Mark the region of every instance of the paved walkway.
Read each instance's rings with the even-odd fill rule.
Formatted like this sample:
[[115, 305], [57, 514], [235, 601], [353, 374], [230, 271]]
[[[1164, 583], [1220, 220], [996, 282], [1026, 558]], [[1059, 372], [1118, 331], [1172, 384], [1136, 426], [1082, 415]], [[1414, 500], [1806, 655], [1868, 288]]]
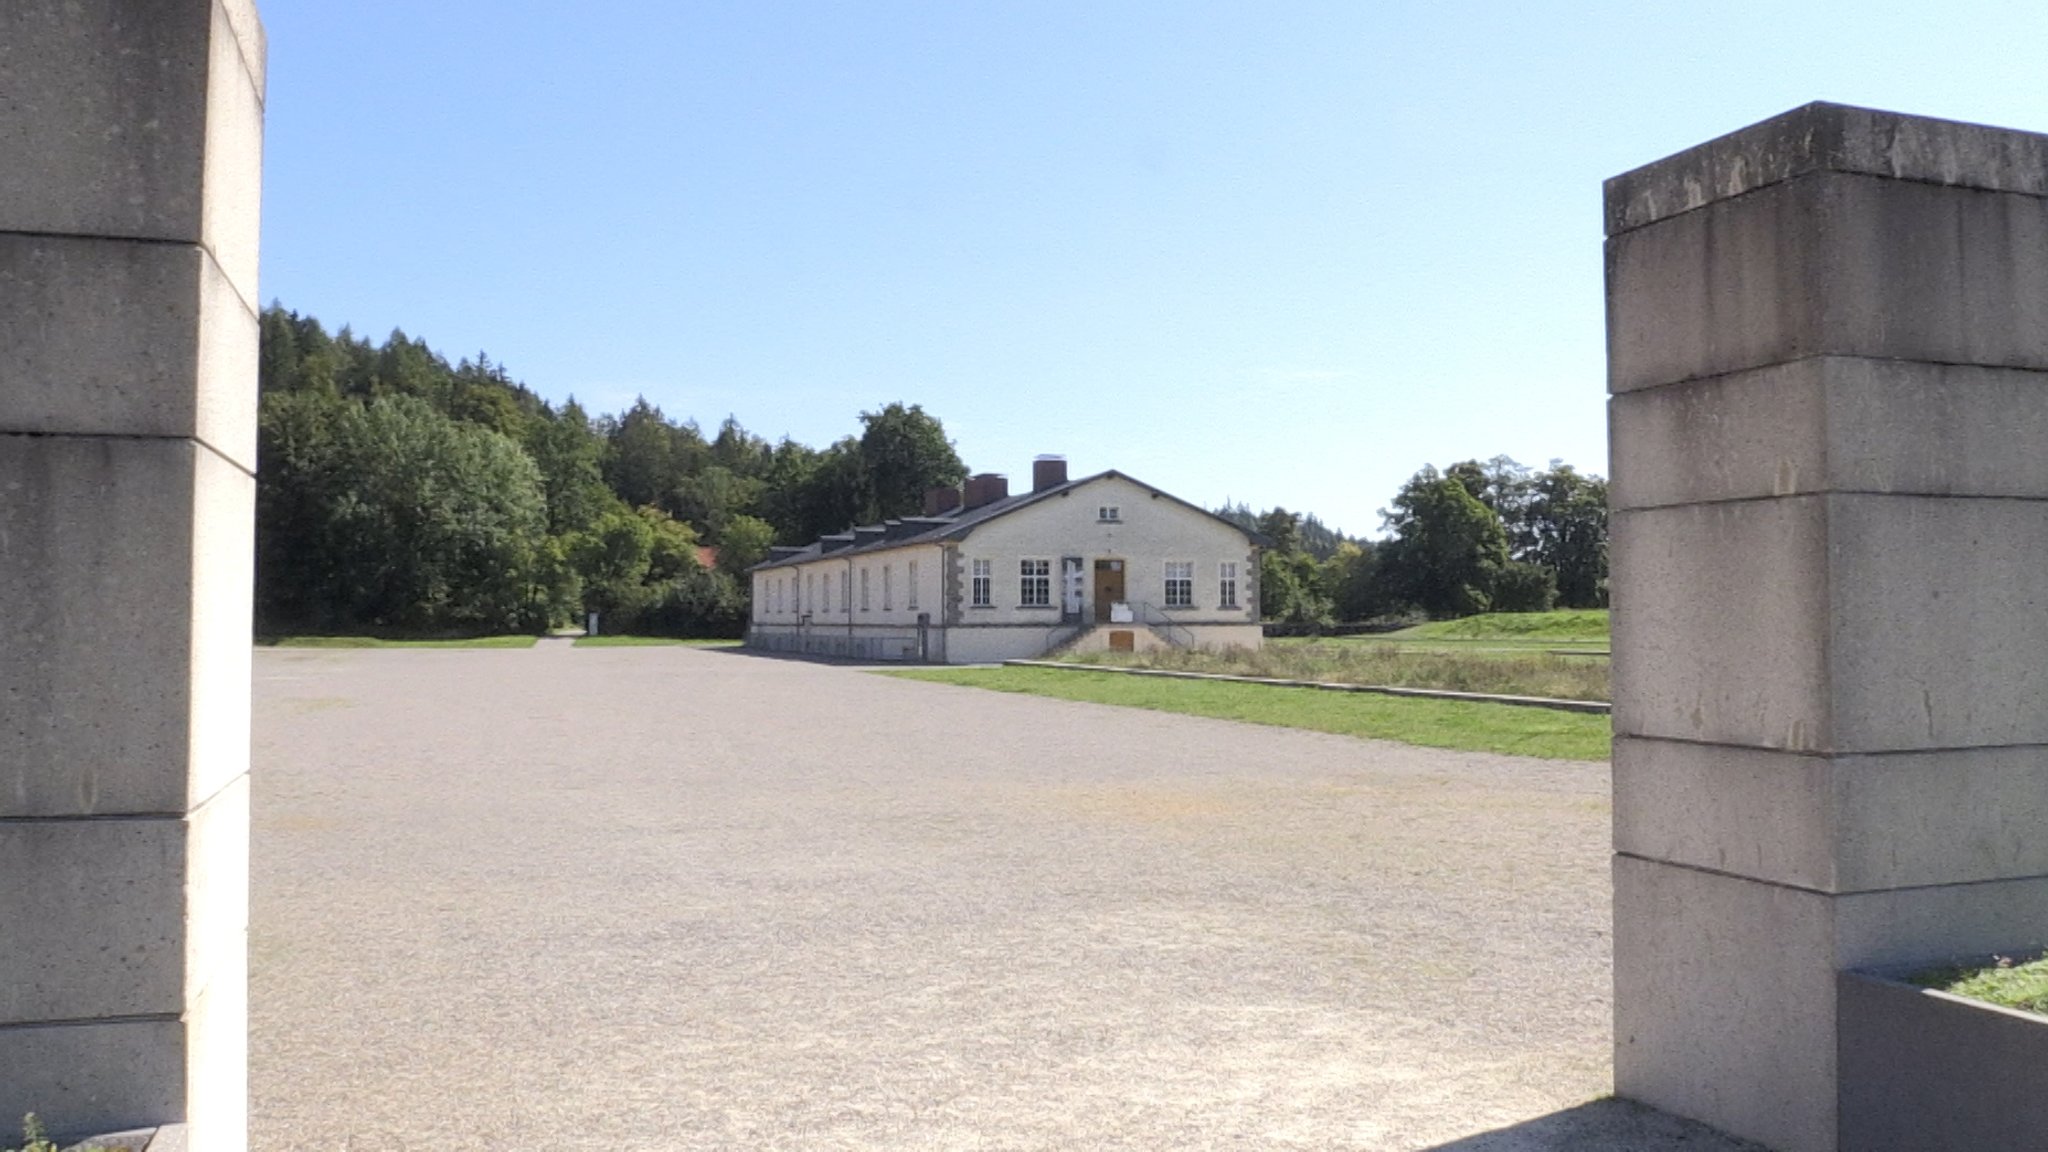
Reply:
[[259, 651], [251, 978], [254, 1149], [1149, 1149], [1730, 1150], [1702, 1130], [1596, 1098], [1608, 1088], [1607, 769], [1457, 753], [894, 680], [850, 669], [681, 648], [582, 649], [553, 644], [529, 651]]

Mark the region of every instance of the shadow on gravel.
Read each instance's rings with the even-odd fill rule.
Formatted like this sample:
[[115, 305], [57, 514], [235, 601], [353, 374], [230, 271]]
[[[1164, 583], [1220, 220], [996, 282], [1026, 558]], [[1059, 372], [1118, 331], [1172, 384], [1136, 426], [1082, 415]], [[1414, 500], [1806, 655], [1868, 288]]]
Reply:
[[1734, 1139], [1705, 1126], [1623, 1100], [1604, 1098], [1508, 1127], [1437, 1145], [1422, 1152], [1766, 1152], [1760, 1146]]

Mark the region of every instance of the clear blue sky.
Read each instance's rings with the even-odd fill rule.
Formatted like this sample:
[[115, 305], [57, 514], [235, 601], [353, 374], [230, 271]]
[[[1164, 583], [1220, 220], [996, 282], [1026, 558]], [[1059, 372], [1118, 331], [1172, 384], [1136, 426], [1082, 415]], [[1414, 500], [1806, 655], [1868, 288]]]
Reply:
[[262, 295], [377, 339], [399, 326], [454, 357], [484, 351], [544, 396], [615, 412], [643, 393], [669, 413], [820, 445], [858, 429], [858, 413], [899, 398], [939, 415], [969, 466], [1026, 480], [1034, 453], [1063, 452], [1080, 473], [1116, 467], [1192, 500], [1283, 504], [1360, 535], [1378, 531], [1378, 510], [1419, 466], [1500, 454], [1605, 473], [1601, 180], [1815, 98], [2048, 131], [2048, 5], [2021, 3], [1298, 3], [940, 2], [541, 3], [536, 0], [269, 0], [270, 73]]

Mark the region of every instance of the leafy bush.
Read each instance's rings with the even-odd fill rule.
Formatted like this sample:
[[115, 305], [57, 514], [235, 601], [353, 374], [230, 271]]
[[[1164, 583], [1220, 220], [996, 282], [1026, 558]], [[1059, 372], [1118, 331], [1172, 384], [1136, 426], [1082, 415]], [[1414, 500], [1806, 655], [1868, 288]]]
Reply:
[[1547, 612], [1553, 608], [1558, 598], [1557, 574], [1550, 569], [1529, 563], [1509, 562], [1495, 578], [1491, 607], [1494, 612], [1521, 613]]
[[[44, 1127], [34, 1113], [29, 1113], [23, 1119], [23, 1145], [18, 1149], [0, 1149], [0, 1152], [62, 1152], [60, 1146], [46, 1138]], [[105, 1152], [98, 1145], [85, 1145], [76, 1152]]]

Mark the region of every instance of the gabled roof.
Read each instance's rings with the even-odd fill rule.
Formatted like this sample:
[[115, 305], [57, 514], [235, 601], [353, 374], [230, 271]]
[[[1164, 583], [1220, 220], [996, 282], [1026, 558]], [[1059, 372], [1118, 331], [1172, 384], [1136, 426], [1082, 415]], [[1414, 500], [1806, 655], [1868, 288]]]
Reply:
[[[792, 554], [768, 560], [748, 570], [757, 571], [800, 565], [828, 557], [835, 559], [963, 539], [982, 524], [1104, 479], [1120, 479], [1225, 525], [1247, 537], [1253, 543], [1262, 547], [1270, 542], [1265, 537], [1230, 520], [1116, 470], [1107, 471], [1053, 485], [1041, 490], [1007, 497], [979, 507], [928, 519], [946, 519], [946, 524], [915, 535], [827, 551], [816, 541]], [[849, 529], [832, 537], [846, 536], [854, 530]]]

